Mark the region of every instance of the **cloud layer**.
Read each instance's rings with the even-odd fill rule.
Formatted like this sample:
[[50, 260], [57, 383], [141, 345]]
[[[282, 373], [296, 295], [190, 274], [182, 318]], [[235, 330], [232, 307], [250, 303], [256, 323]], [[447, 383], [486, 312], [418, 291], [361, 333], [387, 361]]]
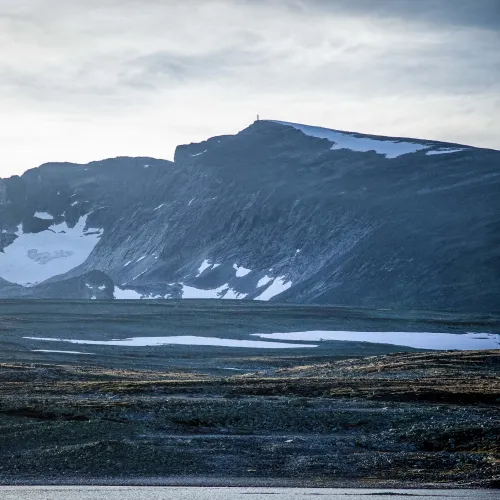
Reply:
[[176, 145], [238, 131], [252, 122], [257, 112], [263, 117], [377, 134], [430, 138], [500, 149], [500, 3], [496, 0], [306, 0], [86, 0], [3, 0], [0, 4], [0, 98], [2, 151], [1, 178], [50, 161], [86, 161], [120, 155], [143, 155], [171, 158]]

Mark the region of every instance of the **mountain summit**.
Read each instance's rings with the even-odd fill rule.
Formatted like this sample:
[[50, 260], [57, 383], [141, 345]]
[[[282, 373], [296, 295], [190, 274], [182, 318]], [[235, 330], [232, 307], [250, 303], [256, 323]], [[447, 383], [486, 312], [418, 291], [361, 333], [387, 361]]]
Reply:
[[174, 162], [149, 158], [117, 158], [93, 162], [86, 165], [49, 163], [22, 175], [0, 180], [0, 297], [161, 298], [205, 298], [248, 299], [395, 308], [443, 309], [482, 312], [498, 310], [500, 293], [500, 152], [433, 141], [365, 135], [284, 122], [260, 120], [236, 135], [215, 137], [201, 143], [178, 146]]

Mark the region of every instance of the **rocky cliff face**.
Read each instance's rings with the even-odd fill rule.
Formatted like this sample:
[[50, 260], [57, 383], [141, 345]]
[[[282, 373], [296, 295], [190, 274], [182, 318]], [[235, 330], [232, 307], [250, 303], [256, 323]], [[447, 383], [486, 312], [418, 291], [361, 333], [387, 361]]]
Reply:
[[214, 137], [205, 142], [177, 147], [174, 163], [150, 158], [117, 158], [83, 165], [49, 164], [0, 182], [0, 278], [0, 296], [63, 297], [70, 293], [82, 298], [109, 298], [111, 288], [115, 298], [237, 298], [381, 307], [472, 310], [486, 312], [499, 309], [500, 285], [500, 152], [435, 142], [351, 134], [279, 122], [258, 121], [235, 136]]

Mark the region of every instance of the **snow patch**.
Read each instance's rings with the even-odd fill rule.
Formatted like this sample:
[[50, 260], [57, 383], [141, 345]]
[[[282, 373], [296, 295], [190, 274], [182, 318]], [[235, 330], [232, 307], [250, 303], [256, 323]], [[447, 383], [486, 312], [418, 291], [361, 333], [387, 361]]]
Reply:
[[78, 201], [74, 201], [76, 202], [72, 202], [71, 205], [71, 206], [75, 206], [79, 204], [81, 202]]
[[236, 277], [243, 277], [247, 275], [251, 272], [251, 270], [243, 267], [244, 266], [239, 266], [235, 263], [232, 268], [236, 270]]
[[154, 211], [161, 209], [164, 205], [165, 207], [165, 203], [164, 203], [162, 204], [161, 204], [155, 208], [154, 207]]
[[206, 290], [204, 289], [200, 289], [182, 284], [182, 299], [218, 299], [222, 297], [223, 292], [226, 292], [229, 288], [228, 284], [223, 285], [215, 289], [210, 289]]
[[211, 267], [212, 267], [212, 265], [209, 260], [207, 260], [205, 259], [202, 263], [198, 269], [198, 271], [196, 277], [198, 277], [207, 269]]
[[54, 276], [63, 274], [84, 263], [98, 243], [102, 234], [102, 229], [96, 228], [85, 228], [88, 215], [83, 215], [72, 229], [65, 222], [51, 225], [48, 229], [38, 233], [24, 233], [21, 225], [19, 225], [15, 234], [19, 237], [4, 249], [4, 253], [0, 253], [0, 276], [10, 282], [26, 286], [32, 286]]
[[314, 348], [318, 345], [304, 344], [297, 344], [274, 342], [265, 341], [243, 340], [229, 339], [212, 337], [190, 336], [171, 336], [169, 337], [139, 337], [122, 339], [118, 339], [107, 341], [96, 341], [75, 339], [24, 337], [26, 339], [33, 340], [57, 342], [67, 342], [75, 344], [115, 346], [136, 347], [164, 346], [165, 345], [183, 345], [216, 346], [266, 349]]
[[192, 157], [196, 157], [201, 155], [207, 152], [209, 150], [203, 150], [205, 151], [195, 154], [191, 155]]
[[266, 285], [274, 279], [266, 275], [258, 281], [257, 286], [258, 288], [262, 287]]
[[190, 206], [195, 199], [196, 198], [193, 198], [189, 201], [188, 206]]
[[140, 262], [141, 261], [146, 258], [146, 255], [143, 256], [138, 259], [137, 259], [136, 263]]
[[122, 300], [138, 300], [142, 298], [141, 294], [140, 294], [134, 290], [126, 289], [122, 289], [119, 287], [115, 286], [114, 291], [114, 295], [115, 299]]
[[34, 215], [34, 217], [45, 220], [53, 220], [54, 218], [53, 216], [46, 212], [36, 212]]
[[275, 278], [273, 282], [262, 294], [255, 298], [255, 300], [261, 300], [266, 301], [283, 292], [290, 288], [292, 285], [292, 281], [285, 282], [284, 276]]
[[225, 294], [220, 298], [225, 299], [243, 299], [249, 294], [237, 292], [234, 290], [230, 288], [229, 288]]
[[426, 155], [433, 155], [446, 154], [464, 151], [465, 149], [466, 148], [462, 148], [456, 149], [449, 148], [445, 149], [442, 149], [430, 151], [427, 152]]
[[303, 341], [313, 342], [318, 341], [345, 341], [378, 343], [423, 349], [442, 350], [465, 350], [498, 349], [500, 345], [500, 334], [476, 333], [457, 334], [445, 333], [411, 332], [368, 332], [346, 331], [305, 331], [303, 332], [295, 332], [264, 334], [260, 333], [251, 335], [274, 340]]
[[135, 276], [132, 281], [136, 280], [138, 278], [147, 272], [147, 270], [144, 271]]
[[318, 127], [286, 122], [272, 120], [272, 122], [292, 127], [302, 132], [306, 135], [322, 139], [326, 139], [333, 143], [331, 150], [346, 149], [361, 152], [375, 151], [376, 153], [384, 155], [390, 159], [406, 154], [416, 152], [423, 149], [427, 149], [432, 146], [403, 141], [395, 141], [379, 139], [374, 139], [366, 137], [359, 137], [356, 134]]
[[122, 267], [126, 267], [132, 263], [132, 260], [130, 260]]
[[52, 353], [56, 353], [73, 354], [92, 355], [96, 354], [94, 353], [83, 352], [73, 351], [53, 350], [36, 349], [32, 349], [31, 352], [35, 352]]

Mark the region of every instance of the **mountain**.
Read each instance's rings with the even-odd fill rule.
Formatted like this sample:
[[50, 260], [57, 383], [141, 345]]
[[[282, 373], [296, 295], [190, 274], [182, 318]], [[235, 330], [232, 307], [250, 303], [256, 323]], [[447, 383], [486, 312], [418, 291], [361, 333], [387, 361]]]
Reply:
[[0, 284], [0, 297], [145, 298], [202, 298], [253, 299], [373, 307], [488, 312], [500, 309], [500, 151], [415, 139], [380, 137], [272, 121], [258, 121], [236, 135], [215, 137], [201, 143], [177, 147], [174, 162], [149, 158], [115, 158], [82, 165], [52, 162], [0, 182]]

